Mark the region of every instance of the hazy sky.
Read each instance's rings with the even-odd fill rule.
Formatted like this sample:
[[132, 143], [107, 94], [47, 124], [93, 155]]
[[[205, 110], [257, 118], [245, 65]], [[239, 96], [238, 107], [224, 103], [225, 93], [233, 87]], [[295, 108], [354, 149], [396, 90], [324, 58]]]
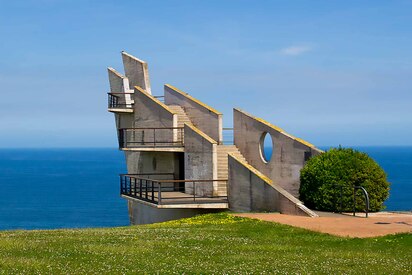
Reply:
[[107, 112], [108, 81], [106, 67], [111, 66], [123, 72], [120, 52], [124, 50], [148, 62], [153, 94], [163, 94], [163, 84], [168, 83], [176, 86], [224, 113], [224, 127], [232, 126], [232, 108], [237, 107], [263, 118], [293, 134], [317, 145], [412, 145], [412, 0], [398, 1], [289, 1], [158, 1], [14, 0], [0, 0], [0, 147], [117, 147], [113, 114]]

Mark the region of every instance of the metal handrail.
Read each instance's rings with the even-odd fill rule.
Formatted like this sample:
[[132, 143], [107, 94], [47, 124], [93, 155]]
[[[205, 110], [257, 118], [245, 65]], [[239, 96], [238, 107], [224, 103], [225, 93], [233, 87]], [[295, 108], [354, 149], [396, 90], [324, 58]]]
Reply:
[[[233, 145], [234, 143], [234, 136], [233, 132], [234, 128], [230, 128], [226, 127], [222, 128], [222, 134], [223, 138], [222, 143], [224, 145]], [[232, 132], [230, 136], [230, 140], [227, 136], [225, 137], [224, 133], [230, 132], [228, 131], [231, 131]]]
[[130, 94], [134, 94], [134, 92], [109, 92], [106, 94], [113, 95], [119, 95]]
[[[181, 204], [200, 203], [213, 203], [213, 199], [218, 199], [218, 202], [227, 202], [227, 196], [208, 196], [204, 195], [200, 196], [196, 194], [196, 184], [202, 184], [218, 182], [226, 182], [228, 181], [223, 179], [209, 180], [204, 180], [200, 179], [196, 180], [157, 180], [135, 176], [129, 176], [126, 174], [120, 174], [120, 193], [123, 195], [138, 199], [159, 205], [164, 204], [164, 201], [170, 201], [170, 204], [177, 203]], [[185, 193], [186, 186], [180, 183], [192, 183], [193, 194]], [[180, 195], [174, 197], [172, 196], [163, 197], [162, 194], [166, 192], [176, 192]], [[171, 184], [179, 182], [178, 186]], [[212, 199], [210, 200], [204, 200], [206, 199]], [[204, 199], [200, 201], [199, 199]]]
[[362, 191], [364, 195], [365, 201], [365, 210], [366, 218], [368, 218], [369, 208], [370, 210], [370, 204], [369, 197], [368, 193], [364, 187], [360, 186], [346, 186], [339, 184], [335, 184], [334, 187], [339, 187], [340, 189], [340, 213], [342, 213], [343, 205], [342, 207], [343, 201], [343, 189], [344, 187], [349, 188], [353, 188], [353, 216], [357, 215], [356, 214], [356, 190], [358, 189]]
[[360, 186], [353, 186], [354, 190], [353, 208], [353, 214], [355, 217], [356, 211], [356, 189], [360, 189], [363, 193], [365, 198], [365, 206], [366, 206], [365, 210], [366, 218], [368, 218], [369, 204], [369, 197], [368, 193], [364, 187]]
[[156, 129], [162, 130], [165, 129], [184, 129], [184, 127], [132, 127], [130, 128], [119, 128], [119, 130], [143, 130], [147, 129], [151, 130]]
[[184, 147], [184, 127], [141, 127], [139, 128], [120, 128], [118, 131], [119, 149], [128, 148], [169, 147]]
[[126, 92], [124, 93], [107, 93], [108, 95], [108, 107], [109, 109], [114, 108], [122, 108], [131, 109], [133, 105], [133, 103], [131, 102], [127, 102], [126, 98], [123, 98], [119, 95], [130, 95], [134, 93]]

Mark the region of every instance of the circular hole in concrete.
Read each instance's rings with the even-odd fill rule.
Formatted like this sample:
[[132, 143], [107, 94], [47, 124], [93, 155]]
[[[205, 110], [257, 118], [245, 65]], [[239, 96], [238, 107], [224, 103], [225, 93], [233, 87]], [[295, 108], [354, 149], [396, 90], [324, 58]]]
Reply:
[[273, 151], [273, 142], [272, 138], [270, 134], [266, 132], [264, 132], [261, 137], [260, 140], [260, 152], [262, 160], [266, 163], [268, 163], [271, 159]]

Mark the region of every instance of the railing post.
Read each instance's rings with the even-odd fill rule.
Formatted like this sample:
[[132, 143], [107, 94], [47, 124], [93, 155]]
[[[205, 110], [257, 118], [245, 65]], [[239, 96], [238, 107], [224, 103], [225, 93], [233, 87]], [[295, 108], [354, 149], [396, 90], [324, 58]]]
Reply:
[[148, 198], [148, 187], [147, 180], [145, 180], [145, 195], [146, 201]]
[[139, 195], [141, 199], [142, 197], [142, 181], [144, 180], [140, 179], [139, 180]]
[[152, 191], [151, 189], [152, 193], [152, 202], [155, 202], [154, 191], [154, 183], [155, 182], [151, 181], [151, 185]]
[[137, 192], [136, 188], [137, 190], [136, 185], [136, 178], [133, 178], [133, 188], [135, 198], [136, 196], [136, 190]]

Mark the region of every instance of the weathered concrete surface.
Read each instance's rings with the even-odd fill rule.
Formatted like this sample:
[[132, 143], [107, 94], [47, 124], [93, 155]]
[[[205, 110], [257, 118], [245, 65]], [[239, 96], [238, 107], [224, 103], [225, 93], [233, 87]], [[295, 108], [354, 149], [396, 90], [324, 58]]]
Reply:
[[130, 93], [134, 90], [130, 90], [129, 81], [126, 77], [121, 74], [114, 69], [110, 67], [108, 69], [109, 82], [110, 86], [110, 92], [113, 93], [125, 93], [122, 95], [117, 95], [119, 102], [117, 103], [122, 104], [128, 104], [124, 107], [129, 107], [133, 106], [131, 105], [133, 101], [132, 95]]
[[168, 105], [178, 105], [182, 107], [187, 115], [195, 126], [213, 139], [217, 141], [218, 143], [222, 143], [222, 114], [214, 109], [208, 106], [202, 102], [194, 98], [173, 86], [167, 84], [164, 86], [165, 104]]
[[133, 141], [141, 140], [149, 143], [155, 141], [168, 141], [173, 142], [180, 138], [176, 129], [169, 129], [177, 126], [177, 114], [173, 113], [167, 106], [140, 88], [136, 86], [134, 94], [134, 128], [164, 128], [153, 130], [153, 129], [130, 131], [127, 135], [128, 142]]
[[126, 113], [118, 114], [120, 113], [115, 113], [115, 119], [116, 127], [117, 129], [124, 128], [129, 128], [133, 127], [134, 123], [134, 117], [133, 113]]
[[110, 88], [110, 92], [114, 93], [118, 93], [129, 92], [130, 88], [129, 82], [128, 78], [124, 76], [111, 67], [108, 68], [108, 73]]
[[305, 207], [299, 200], [292, 196], [281, 187], [261, 173], [243, 161], [237, 158], [233, 155], [229, 154], [229, 188], [228, 192], [229, 208], [234, 211], [240, 212], [263, 211], [277, 212], [295, 215], [309, 216], [313, 217], [318, 215], [317, 214]]
[[127, 170], [129, 174], [146, 174], [150, 173], [157, 174], [170, 173], [174, 175], [166, 175], [155, 177], [148, 177], [146, 178], [161, 179], [183, 179], [183, 153], [163, 152], [145, 152], [125, 151], [126, 160], [127, 166]]
[[[263, 120], [238, 109], [234, 109], [234, 142], [249, 164], [278, 184], [288, 192], [297, 198], [299, 197], [300, 177], [300, 171], [309, 157], [323, 152], [311, 144], [286, 133], [281, 129]], [[263, 159], [261, 153], [261, 138], [264, 133], [270, 134], [273, 142], [273, 151], [271, 159], [267, 164]]]
[[[205, 179], [203, 180], [217, 179], [217, 143], [211, 138], [192, 125], [185, 124], [184, 131], [185, 157], [184, 155], [185, 179]], [[201, 196], [205, 195], [210, 196], [217, 193], [218, 183], [214, 182], [215, 183], [200, 183], [196, 185], [196, 195]], [[186, 193], [193, 193], [193, 185], [186, 183]]]
[[176, 127], [177, 123], [177, 116], [164, 104], [140, 88], [135, 86], [134, 93], [135, 100], [134, 109], [135, 119], [135, 123], [134, 127]]
[[130, 87], [138, 86], [145, 90], [147, 93], [151, 94], [151, 89], [149, 77], [148, 64], [145, 62], [125, 52], [122, 52], [122, 56], [124, 68], [126, 76], [129, 80], [130, 84]]
[[189, 209], [186, 208], [182, 209], [170, 209], [156, 208], [145, 204], [136, 200], [127, 199], [128, 203], [129, 217], [131, 224], [135, 225], [138, 224], [147, 224], [167, 221], [191, 217], [202, 214], [210, 213], [214, 213], [218, 212], [225, 211], [225, 209], [205, 209], [201, 208]]

